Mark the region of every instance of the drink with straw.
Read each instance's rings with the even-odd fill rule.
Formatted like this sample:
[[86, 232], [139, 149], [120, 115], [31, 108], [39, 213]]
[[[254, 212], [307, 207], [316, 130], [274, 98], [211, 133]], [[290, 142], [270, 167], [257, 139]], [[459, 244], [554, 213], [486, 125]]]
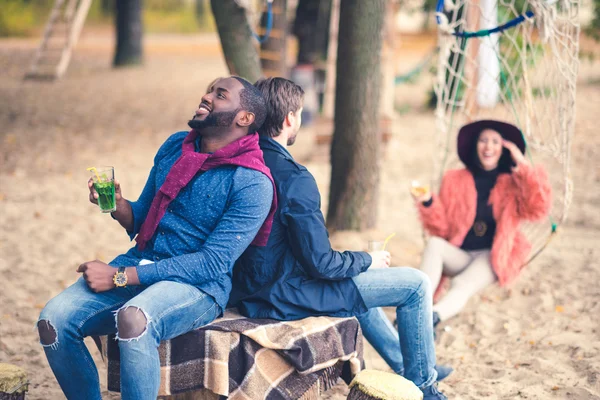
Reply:
[[102, 213], [108, 213], [116, 211], [115, 186], [114, 183], [114, 167], [92, 167], [87, 170], [92, 172], [93, 184], [95, 190], [98, 194], [98, 204]]
[[385, 251], [385, 249], [389, 241], [394, 237], [396, 233], [392, 233], [383, 241], [369, 241], [368, 244], [368, 250], [369, 252], [378, 251]]
[[368, 241], [368, 245], [367, 250], [368, 252], [381, 251], [384, 249], [384, 242], [382, 241]]
[[414, 196], [418, 198], [430, 192], [430, 190], [429, 185], [420, 183], [419, 181], [415, 180], [414, 179], [411, 183], [411, 192]]

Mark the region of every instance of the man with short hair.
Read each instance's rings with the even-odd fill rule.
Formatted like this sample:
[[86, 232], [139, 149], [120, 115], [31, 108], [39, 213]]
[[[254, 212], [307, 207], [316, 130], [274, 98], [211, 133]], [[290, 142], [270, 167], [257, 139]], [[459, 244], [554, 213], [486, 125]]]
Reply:
[[[303, 91], [297, 84], [282, 78], [270, 78], [256, 83], [267, 103], [267, 117], [260, 131], [260, 146], [263, 151], [266, 164], [270, 169], [277, 187], [278, 205], [267, 247], [249, 246], [235, 265], [230, 303], [238, 307], [242, 314], [252, 318], [272, 318], [282, 320], [292, 320], [321, 315], [340, 317], [358, 316], [364, 335], [395, 372], [414, 382], [423, 391], [425, 399], [447, 399], [434, 386], [439, 373], [436, 369], [432, 316], [432, 295], [429, 280], [421, 271], [411, 268], [389, 268], [390, 255], [387, 251], [363, 252], [340, 252], [332, 250], [323, 216], [320, 210], [320, 196], [315, 179], [306, 168], [296, 162], [286, 148], [295, 142], [301, 122]], [[399, 334], [379, 307], [395, 306], [399, 328]], [[442, 374], [450, 373], [446, 366]]]
[[[117, 209], [111, 214], [125, 229], [132, 240], [137, 234], [137, 245], [107, 264], [97, 260], [81, 264], [77, 270], [83, 275], [78, 281], [50, 301], [42, 311], [38, 323], [40, 338], [50, 365], [67, 399], [101, 400], [98, 373], [83, 340], [86, 336], [116, 334], [119, 341], [121, 394], [123, 399], [155, 399], [159, 393], [160, 373], [158, 347], [161, 342], [208, 324], [223, 313], [231, 291], [231, 272], [234, 263], [251, 242], [259, 247], [266, 244], [276, 206], [272, 179], [262, 157], [256, 132], [265, 119], [266, 109], [261, 93], [250, 83], [238, 77], [217, 79], [209, 88], [188, 124], [193, 130], [173, 134], [159, 149], [147, 182], [138, 200], [134, 202], [124, 199], [119, 184], [115, 182]], [[90, 202], [97, 204], [98, 195], [89, 181]]]

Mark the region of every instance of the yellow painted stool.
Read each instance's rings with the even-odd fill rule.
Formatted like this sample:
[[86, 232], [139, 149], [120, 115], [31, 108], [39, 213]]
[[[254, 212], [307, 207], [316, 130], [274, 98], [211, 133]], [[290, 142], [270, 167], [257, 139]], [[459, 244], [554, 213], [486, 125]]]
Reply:
[[347, 400], [422, 400], [423, 394], [415, 384], [399, 375], [381, 371], [367, 369], [360, 372], [350, 384], [350, 391]]
[[21, 400], [25, 399], [25, 393], [27, 392], [28, 386], [27, 374], [25, 370], [16, 366], [4, 363], [0, 363], [0, 400]]

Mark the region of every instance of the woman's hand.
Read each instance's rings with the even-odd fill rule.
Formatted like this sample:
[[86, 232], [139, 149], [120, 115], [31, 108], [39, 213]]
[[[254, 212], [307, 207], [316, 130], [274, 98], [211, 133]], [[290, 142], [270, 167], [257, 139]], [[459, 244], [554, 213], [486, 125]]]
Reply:
[[517, 146], [513, 142], [506, 140], [502, 141], [503, 147], [507, 148], [511, 155], [512, 159], [516, 165], [513, 169], [513, 171], [516, 171], [520, 165], [528, 165], [528, 161], [526, 159], [524, 155]]

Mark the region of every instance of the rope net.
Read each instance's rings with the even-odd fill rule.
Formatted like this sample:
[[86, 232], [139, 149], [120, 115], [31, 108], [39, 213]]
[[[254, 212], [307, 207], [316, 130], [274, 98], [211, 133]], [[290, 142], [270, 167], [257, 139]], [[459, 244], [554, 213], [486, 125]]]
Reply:
[[495, 119], [513, 123], [521, 129], [528, 148], [527, 158], [534, 165], [543, 165], [548, 172], [553, 190], [553, 201], [550, 217], [540, 223], [524, 223], [522, 229], [533, 245], [530, 260], [544, 248], [557, 226], [565, 220], [572, 198], [572, 183], [570, 175], [571, 141], [574, 129], [576, 81], [578, 66], [578, 44], [580, 28], [578, 20], [579, 0], [568, 0], [551, 2], [543, 0], [454, 0], [439, 1], [437, 9], [439, 55], [434, 88], [436, 99], [436, 119], [438, 134], [437, 151], [434, 155], [434, 172], [432, 187], [439, 189], [444, 170], [461, 167], [456, 150], [456, 136], [460, 127], [469, 122], [482, 119]]

